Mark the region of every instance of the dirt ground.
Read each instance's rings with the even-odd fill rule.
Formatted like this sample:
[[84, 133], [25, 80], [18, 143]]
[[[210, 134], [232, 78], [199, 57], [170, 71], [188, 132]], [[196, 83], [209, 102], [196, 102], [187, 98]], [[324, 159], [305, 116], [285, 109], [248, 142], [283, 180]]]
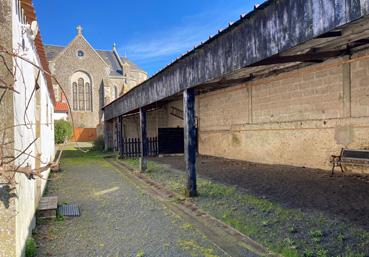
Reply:
[[[284, 207], [289, 208], [298, 209], [304, 212], [316, 211], [323, 212], [332, 218], [345, 220], [355, 224], [369, 231], [369, 175], [342, 174], [337, 172], [332, 178], [328, 171], [289, 166], [277, 165], [267, 165], [207, 156], [198, 156], [197, 161], [198, 175], [219, 182], [236, 186], [258, 197], [270, 200], [279, 204]], [[153, 161], [168, 165], [173, 169], [184, 170], [185, 165], [183, 156], [172, 156], [168, 157], [151, 158]]]

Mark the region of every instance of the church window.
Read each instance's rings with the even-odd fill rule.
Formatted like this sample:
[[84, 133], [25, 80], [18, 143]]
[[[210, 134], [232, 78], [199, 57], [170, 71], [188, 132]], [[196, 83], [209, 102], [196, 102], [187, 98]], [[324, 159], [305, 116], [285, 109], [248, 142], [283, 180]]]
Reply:
[[74, 81], [72, 85], [73, 95], [73, 108], [74, 110], [78, 110], [78, 105], [77, 90], [77, 83], [75, 82]]
[[90, 76], [86, 73], [81, 71], [78, 71], [73, 74], [71, 78], [72, 88], [72, 94], [73, 110], [78, 111], [92, 111], [92, 87], [91, 80]]
[[86, 110], [89, 111], [91, 110], [92, 95], [90, 83], [86, 82], [85, 84], [86, 96]]
[[79, 110], [85, 110], [85, 97], [84, 82], [83, 78], [79, 78], [78, 81], [78, 90], [79, 106]]
[[82, 50], [78, 50], [77, 53], [78, 57], [83, 57], [84, 56], [84, 52]]

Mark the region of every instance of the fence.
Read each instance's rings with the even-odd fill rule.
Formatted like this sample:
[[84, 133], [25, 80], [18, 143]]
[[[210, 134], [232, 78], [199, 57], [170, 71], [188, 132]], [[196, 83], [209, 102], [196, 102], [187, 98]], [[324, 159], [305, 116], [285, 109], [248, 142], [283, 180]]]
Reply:
[[[141, 153], [141, 142], [139, 138], [123, 138], [122, 141], [123, 147], [123, 151], [122, 156], [125, 157], [139, 157]], [[152, 156], [153, 157], [158, 155], [158, 141], [157, 137], [149, 137], [148, 139], [147, 137], [148, 145], [148, 156]]]

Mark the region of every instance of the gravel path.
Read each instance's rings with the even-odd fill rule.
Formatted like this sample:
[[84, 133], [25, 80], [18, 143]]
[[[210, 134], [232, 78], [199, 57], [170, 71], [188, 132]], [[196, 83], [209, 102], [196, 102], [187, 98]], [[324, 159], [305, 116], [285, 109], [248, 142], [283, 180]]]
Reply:
[[58, 195], [60, 203], [75, 203], [80, 205], [82, 216], [77, 218], [66, 218], [60, 221], [43, 221], [38, 225], [35, 237], [39, 247], [37, 256], [138, 256], [142, 257], [153, 256], [204, 256], [208, 257], [221, 256], [227, 256], [215, 246], [190, 224], [185, 223], [177, 216], [164, 207], [161, 203], [147, 195], [124, 179], [120, 173], [103, 160], [87, 159], [83, 162], [79, 161], [64, 162], [62, 173], [53, 174], [49, 183], [48, 195]]

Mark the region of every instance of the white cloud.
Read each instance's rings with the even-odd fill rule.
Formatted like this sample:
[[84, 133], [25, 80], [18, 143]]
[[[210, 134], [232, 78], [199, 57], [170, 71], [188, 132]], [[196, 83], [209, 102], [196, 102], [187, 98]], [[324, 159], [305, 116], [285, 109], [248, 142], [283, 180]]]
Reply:
[[142, 64], [149, 63], [166, 59], [174, 59], [189, 50], [193, 49], [194, 46], [200, 44], [201, 41], [206, 41], [210, 35], [216, 34], [218, 29], [223, 28], [228, 25], [224, 22], [226, 21], [230, 22], [236, 20], [242, 12], [245, 12], [245, 8], [240, 9], [238, 5], [238, 9], [232, 8], [229, 10], [223, 10], [219, 8], [215, 8], [210, 11], [199, 13], [185, 18], [175, 26], [165, 28], [161, 31], [157, 31], [141, 38], [137, 38], [133, 41], [128, 42], [120, 51], [122, 53], [126, 53], [129, 58]]

